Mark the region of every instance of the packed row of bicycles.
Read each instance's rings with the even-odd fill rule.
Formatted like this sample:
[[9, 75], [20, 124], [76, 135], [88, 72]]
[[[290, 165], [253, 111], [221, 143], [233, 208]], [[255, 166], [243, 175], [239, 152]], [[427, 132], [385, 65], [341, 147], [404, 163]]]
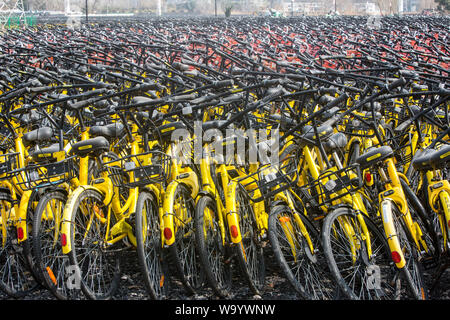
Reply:
[[280, 272], [302, 299], [428, 299], [441, 288], [441, 278], [447, 268], [450, 239], [449, 128], [449, 26], [447, 17], [384, 17], [374, 27], [363, 17], [308, 17], [279, 20], [256, 18], [228, 19], [170, 19], [92, 22], [73, 29], [65, 25], [44, 25], [5, 32], [0, 37], [0, 231], [0, 289], [13, 298], [25, 297], [38, 288], [47, 288], [57, 299], [110, 299], [119, 288], [123, 252], [136, 252], [143, 283], [151, 299], [171, 299], [170, 278], [177, 278], [190, 296], [207, 286], [218, 298], [232, 297], [234, 276], [244, 280], [252, 294], [262, 294], [265, 282], [267, 250], [271, 251]]

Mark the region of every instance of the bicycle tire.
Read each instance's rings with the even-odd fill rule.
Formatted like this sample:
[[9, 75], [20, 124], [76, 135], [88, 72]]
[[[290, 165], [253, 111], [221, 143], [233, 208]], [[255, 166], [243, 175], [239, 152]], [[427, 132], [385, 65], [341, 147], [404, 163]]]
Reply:
[[210, 196], [202, 196], [198, 201], [196, 205], [195, 222], [196, 238], [196, 242], [199, 255], [208, 284], [219, 297], [224, 298], [228, 297], [231, 293], [232, 275], [231, 260], [230, 253], [225, 244], [227, 240], [222, 238], [221, 230], [219, 224], [217, 208], [215, 201]]
[[[32, 270], [28, 260], [29, 254], [26, 252], [30, 250], [28, 240], [18, 244], [17, 235], [17, 229], [12, 223], [8, 223], [5, 227], [6, 231], [6, 240], [0, 231], [0, 289], [8, 295], [14, 298], [21, 298], [29, 294], [38, 288], [39, 284]], [[0, 202], [1, 210], [10, 211], [13, 209], [14, 205], [10, 195], [6, 193], [2, 193], [0, 196]]]
[[236, 214], [239, 218], [239, 226], [242, 238], [241, 242], [235, 246], [236, 256], [239, 266], [244, 278], [253, 294], [260, 295], [264, 286], [266, 273], [264, 253], [260, 231], [257, 226], [254, 212], [247, 194], [243, 189], [242, 185], [236, 183], [236, 196], [237, 210]]
[[136, 238], [138, 259], [142, 272], [146, 289], [152, 299], [166, 299], [169, 291], [169, 277], [166, 263], [163, 257], [161, 238], [160, 219], [158, 211], [158, 204], [154, 195], [150, 192], [143, 191], [139, 193], [136, 208]]
[[[397, 288], [391, 285], [398, 274], [392, 261], [388, 244], [381, 230], [373, 223], [369, 217], [363, 215], [364, 221], [370, 234], [371, 240], [372, 256], [369, 258], [366, 245], [363, 239], [362, 230], [360, 223], [356, 217], [356, 213], [352, 208], [346, 207], [338, 207], [327, 214], [323, 224], [322, 232], [322, 236], [325, 255], [335, 280], [346, 297], [353, 300], [390, 300], [398, 296], [398, 292]], [[349, 223], [355, 231], [355, 235], [360, 246], [359, 250], [355, 250], [355, 256], [351, 251], [347, 235], [345, 234], [344, 225]], [[345, 219], [346, 223], [341, 222]]]
[[[298, 224], [291, 209], [287, 205], [279, 204], [272, 208], [269, 216], [268, 233], [269, 238], [274, 255], [286, 278], [295, 290], [303, 299], [313, 300], [321, 300], [332, 299], [336, 296], [335, 284], [327, 265], [324, 254], [319, 233], [310, 221], [303, 215], [298, 215], [306, 228], [314, 247], [314, 252], [313, 254]], [[290, 224], [283, 228], [283, 222]], [[289, 241], [289, 237], [296, 240]]]
[[[62, 247], [59, 237], [59, 233], [55, 234], [55, 228], [60, 228], [60, 225], [55, 225], [55, 214], [59, 214], [61, 220], [65, 204], [67, 201], [67, 196], [65, 192], [59, 190], [55, 190], [45, 194], [40, 200], [36, 208], [33, 223], [33, 250], [40, 276], [43, 281], [46, 288], [50, 290], [55, 297], [60, 300], [69, 300], [80, 298], [79, 290], [72, 290], [67, 287], [67, 277], [66, 268], [69, 264], [69, 258], [62, 254]], [[49, 208], [54, 210], [47, 212]]]
[[[182, 184], [178, 184], [174, 193], [174, 202], [173, 209], [178, 207], [186, 209], [176, 213], [174, 211], [174, 219], [180, 223], [174, 232], [175, 241], [168, 249], [169, 254], [173, 261], [176, 272], [188, 293], [194, 295], [205, 283], [204, 273], [201, 269], [199, 258], [195, 244], [195, 232], [194, 227], [195, 204], [187, 187]], [[185, 214], [187, 216], [180, 216], [180, 213]]]
[[33, 275], [39, 286], [45, 286], [44, 280], [41, 277], [39, 268], [36, 262], [36, 257], [33, 250], [34, 241], [33, 228], [33, 224], [35, 213], [35, 209], [39, 201], [42, 196], [41, 192], [35, 191], [37, 192], [33, 192], [29, 200], [27, 208], [26, 220], [27, 228], [27, 239], [22, 242], [23, 250], [27, 263]]
[[[105, 237], [106, 228], [106, 224], [99, 223], [93, 216], [95, 209], [99, 210], [100, 214], [106, 215], [108, 208], [104, 208], [103, 199], [103, 195], [98, 191], [91, 189], [84, 189], [77, 197], [74, 201], [71, 210], [70, 220], [71, 224], [69, 237], [71, 238], [72, 249], [68, 254], [71, 265], [75, 267], [75, 272], [79, 272], [80, 278], [80, 287], [86, 297], [93, 300], [102, 300], [111, 299], [118, 287], [120, 276], [120, 257], [112, 247], [106, 249], [106, 245], [102, 242]], [[93, 229], [85, 230], [90, 219], [95, 223], [96, 231], [89, 239], [87, 231], [92, 231]], [[81, 208], [92, 208], [87, 219], [83, 219], [85, 214]], [[101, 265], [97, 266], [90, 263], [95, 253], [95, 261], [99, 260]], [[115, 223], [114, 214], [110, 213], [112, 226]], [[99, 277], [104, 286], [100, 284]], [[89, 243], [92, 247], [88, 248]]]

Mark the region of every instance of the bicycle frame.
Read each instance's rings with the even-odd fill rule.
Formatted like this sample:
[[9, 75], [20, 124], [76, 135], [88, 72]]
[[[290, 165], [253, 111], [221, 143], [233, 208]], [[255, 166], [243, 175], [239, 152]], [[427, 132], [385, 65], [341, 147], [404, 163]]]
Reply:
[[414, 222], [410, 213], [405, 195], [401, 185], [400, 178], [401, 174], [396, 169], [393, 158], [389, 158], [383, 161], [387, 167], [388, 177], [384, 171], [383, 168], [379, 167], [378, 171], [382, 180], [385, 184], [385, 190], [379, 193], [379, 210], [382, 216], [384, 230], [386, 235], [391, 252], [396, 252], [399, 254], [400, 258], [399, 262], [396, 262], [396, 266], [400, 269], [404, 267], [406, 263], [404, 257], [403, 252], [398, 241], [397, 234], [392, 215], [392, 206], [395, 205], [398, 209], [407, 228], [407, 229], [420, 253], [422, 247], [425, 251], [429, 251], [425, 243], [421, 238], [422, 232], [417, 222]]
[[[118, 188], [114, 186], [111, 179], [105, 170], [101, 172], [101, 177], [92, 181], [91, 185], [79, 185], [69, 196], [63, 214], [63, 218], [61, 226], [61, 233], [66, 235], [70, 234], [70, 217], [73, 210], [74, 202], [84, 190], [91, 189], [99, 192], [104, 195], [103, 202], [109, 208], [106, 217], [102, 216], [94, 209], [96, 218], [102, 223], [107, 223], [107, 229], [105, 242], [109, 244], [115, 243], [127, 237], [134, 246], [136, 245], [136, 239], [131, 227], [125, 220], [131, 216], [135, 211], [138, 195], [138, 187], [132, 188], [123, 206], [120, 200], [120, 194]], [[140, 147], [138, 138], [131, 142], [131, 155], [139, 154]], [[72, 249], [71, 239], [67, 236], [67, 242], [62, 247], [64, 254], [68, 254]], [[110, 225], [111, 217], [113, 213], [117, 222], [112, 226]], [[134, 175], [131, 171], [129, 179], [134, 179]], [[85, 160], [87, 166], [88, 157], [86, 155]], [[84, 180], [84, 176], [81, 176], [80, 180]], [[137, 128], [133, 125], [133, 130]], [[111, 238], [108, 237], [111, 233]]]

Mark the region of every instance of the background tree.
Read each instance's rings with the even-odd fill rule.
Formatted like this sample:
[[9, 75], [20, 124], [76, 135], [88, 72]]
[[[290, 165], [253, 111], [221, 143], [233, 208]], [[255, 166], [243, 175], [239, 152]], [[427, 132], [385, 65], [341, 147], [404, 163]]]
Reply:
[[449, 11], [450, 9], [450, 0], [435, 0], [435, 1], [438, 5], [438, 10], [443, 11]]

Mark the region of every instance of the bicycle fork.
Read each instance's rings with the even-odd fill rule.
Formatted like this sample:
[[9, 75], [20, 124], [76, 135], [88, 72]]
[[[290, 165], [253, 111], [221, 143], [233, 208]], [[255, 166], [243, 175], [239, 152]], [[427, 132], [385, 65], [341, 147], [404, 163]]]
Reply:
[[402, 269], [406, 265], [406, 261], [399, 241], [396, 228], [394, 224], [392, 205], [393, 205], [392, 200], [386, 199], [381, 202], [381, 211], [383, 226], [384, 231], [387, 239], [391, 254], [392, 259], [396, 265], [398, 269]]

